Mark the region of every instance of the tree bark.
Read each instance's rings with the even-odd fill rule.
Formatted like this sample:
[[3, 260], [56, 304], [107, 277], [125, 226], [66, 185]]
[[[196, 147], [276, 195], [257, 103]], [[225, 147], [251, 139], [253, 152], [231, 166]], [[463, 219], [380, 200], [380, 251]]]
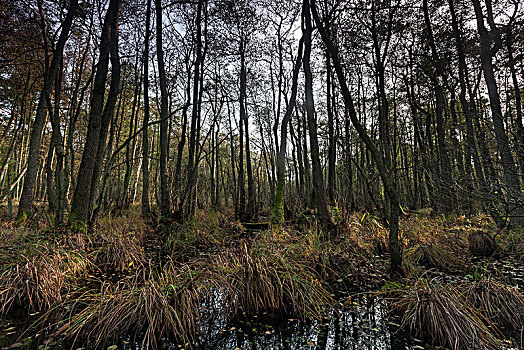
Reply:
[[147, 217], [151, 214], [150, 199], [149, 156], [150, 158], [149, 143], [148, 125], [150, 117], [149, 92], [149, 47], [151, 31], [151, 0], [147, 0], [146, 17], [146, 28], [144, 44], [144, 55], [143, 60], [144, 74], [143, 81], [144, 89], [143, 93], [144, 103], [143, 131], [142, 140], [142, 197], [141, 206], [142, 216]]
[[[120, 9], [120, 0], [111, 0], [105, 17], [101, 35], [99, 59], [95, 76], [93, 86], [87, 135], [82, 160], [80, 164], [76, 187], [73, 196], [71, 206], [71, 211], [69, 217], [69, 224], [72, 230], [85, 230], [87, 223], [90, 219], [92, 207], [93, 190], [92, 186], [97, 180], [97, 172], [94, 168], [100, 166], [99, 160], [101, 148], [99, 147], [102, 141], [105, 149], [105, 140], [101, 141], [101, 137], [107, 136], [107, 132], [109, 105], [109, 98], [105, 109], [104, 105], [105, 86], [107, 77], [110, 53], [115, 49], [111, 47], [111, 41], [116, 39], [118, 35], [118, 21]], [[114, 86], [115, 77], [112, 77], [112, 83], [113, 91], [110, 95], [118, 93], [118, 86]], [[114, 98], [116, 101], [116, 94]]]
[[302, 37], [299, 42], [297, 57], [296, 61], [294, 65], [291, 87], [291, 94], [286, 107], [286, 111], [281, 123], [280, 136], [280, 144], [278, 149], [276, 162], [277, 168], [277, 183], [273, 208], [272, 224], [278, 226], [282, 226], [284, 222], [285, 183], [286, 161], [287, 135], [287, 128], [295, 107], [298, 85], [298, 78], [302, 62], [304, 41]]
[[[67, 15], [63, 23], [59, 38], [53, 52], [53, 56], [44, 78], [44, 85], [40, 94], [34, 122], [32, 126], [27, 163], [27, 169], [24, 181], [23, 189], [18, 210], [18, 218], [23, 221], [30, 215], [34, 198], [36, 179], [39, 167], [40, 158], [42, 131], [45, 123], [48, 106], [47, 102], [57, 75], [60, 64], [62, 60], [64, 48], [66, 42], [78, 7], [78, 0], [71, 0]], [[46, 36], [45, 31], [42, 35]]]
[[160, 206], [162, 219], [168, 220], [171, 212], [170, 198], [169, 195], [167, 170], [168, 152], [168, 117], [169, 111], [165, 69], [162, 44], [162, 5], [161, 0], [155, 0], [156, 20], [156, 42], [159, 78], [161, 95], [160, 114], [161, 121], [160, 124], [160, 158], [159, 162], [160, 172]]
[[402, 253], [399, 242], [399, 227], [400, 205], [398, 198], [398, 194], [389, 176], [389, 172], [385, 165], [383, 157], [375, 144], [368, 134], [365, 128], [358, 118], [350, 91], [348, 87], [341, 63], [339, 59], [338, 49], [332, 42], [327, 31], [318, 14], [315, 0], [311, 0], [310, 7], [316, 24], [320, 33], [322, 39], [331, 57], [343, 96], [345, 106], [348, 111], [351, 121], [357, 132], [371, 154], [381, 177], [385, 192], [389, 199], [390, 203], [389, 232], [389, 241], [391, 258], [390, 263], [390, 274], [394, 278], [401, 273]]
[[317, 131], [318, 127], [315, 115], [315, 109], [313, 95], [313, 80], [310, 63], [310, 59], [312, 42], [312, 30], [311, 15], [307, 0], [304, 0], [303, 5], [302, 13], [304, 24], [303, 37], [304, 35], [304, 48], [303, 65], [305, 80], [305, 104], [310, 140], [310, 144], [313, 175], [313, 186], [315, 194], [315, 200], [320, 222], [326, 229], [331, 230], [333, 225], [328, 208], [322, 169], [320, 162], [320, 155]]
[[477, 27], [481, 38], [481, 51], [480, 55], [484, 77], [488, 90], [488, 92], [497, 148], [501, 161], [505, 184], [505, 189], [509, 206], [509, 215], [511, 224], [520, 224], [522, 221], [522, 210], [516, 202], [520, 199], [520, 184], [514, 161], [509, 144], [509, 139], [505, 127], [501, 108], [500, 97], [494, 71], [492, 59], [500, 48], [502, 44], [499, 31], [494, 22], [491, 4], [491, 0], [485, 0], [488, 22], [491, 29], [489, 33], [484, 24], [484, 17], [480, 3], [480, 0], [473, 0], [477, 23]]

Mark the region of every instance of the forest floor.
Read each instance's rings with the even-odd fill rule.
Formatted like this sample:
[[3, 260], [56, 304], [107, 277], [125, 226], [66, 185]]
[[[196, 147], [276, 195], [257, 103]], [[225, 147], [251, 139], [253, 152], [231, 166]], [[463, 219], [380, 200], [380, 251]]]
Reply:
[[[485, 349], [518, 348], [522, 342], [524, 319], [524, 229], [499, 230], [488, 217], [481, 215], [469, 217], [454, 215], [446, 217], [425, 212], [407, 214], [401, 221], [405, 276], [395, 281], [389, 280], [389, 268], [387, 230], [377, 217], [356, 213], [347, 217], [336, 217], [337, 233], [323, 234], [312, 215], [300, 215], [280, 230], [252, 230], [223, 213], [199, 211], [192, 221], [155, 231], [151, 224], [141, 218], [138, 207], [131, 207], [128, 212], [101, 217], [90, 234], [51, 230], [53, 219], [44, 214], [22, 226], [3, 220], [0, 226], [0, 348], [53, 348], [60, 344], [64, 347], [110, 348], [159, 347], [186, 348], [251, 348], [282, 331], [283, 324], [295, 334], [299, 323], [301, 332], [313, 326], [315, 337], [291, 335], [293, 344], [282, 348], [343, 348], [354, 349], [393, 348], [393, 334], [410, 334], [402, 349], [423, 349], [432, 344], [453, 349], [472, 348]], [[337, 334], [329, 341], [330, 331], [318, 330], [324, 327], [338, 333], [344, 320], [351, 324], [343, 341], [355, 340], [344, 345]], [[367, 335], [386, 327], [390, 332], [385, 338], [375, 334], [363, 343], [356, 332], [358, 327], [367, 329]], [[381, 311], [386, 313], [381, 322], [374, 320]], [[226, 337], [235, 332], [236, 341]]]

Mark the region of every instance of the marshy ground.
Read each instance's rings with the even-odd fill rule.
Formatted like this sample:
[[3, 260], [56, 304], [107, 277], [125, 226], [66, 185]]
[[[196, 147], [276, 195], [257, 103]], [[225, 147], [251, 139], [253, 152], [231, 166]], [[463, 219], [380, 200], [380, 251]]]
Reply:
[[102, 217], [89, 234], [47, 229], [53, 221], [45, 216], [21, 226], [9, 221], [0, 225], [0, 348], [165, 348], [236, 349], [417, 349], [439, 347], [454, 349], [516, 349], [521, 346], [524, 322], [524, 233], [523, 229], [499, 230], [487, 216], [441, 216], [423, 212], [405, 215], [401, 222], [405, 276], [393, 282], [388, 277], [387, 231], [377, 217], [363, 213], [337, 219], [337, 231], [328, 235], [322, 233], [311, 214], [298, 216], [281, 230], [248, 229], [225, 214], [206, 211], [199, 212], [191, 222], [170, 225], [159, 231], [141, 218], [137, 208], [132, 207], [128, 212]]

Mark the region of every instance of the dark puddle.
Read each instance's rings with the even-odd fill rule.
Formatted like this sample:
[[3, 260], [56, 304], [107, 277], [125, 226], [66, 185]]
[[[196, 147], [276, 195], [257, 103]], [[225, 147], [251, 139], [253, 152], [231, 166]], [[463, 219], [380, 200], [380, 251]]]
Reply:
[[[319, 321], [302, 321], [294, 319], [277, 319], [274, 315], [264, 314], [231, 324], [221, 329], [212, 337], [207, 339], [203, 338], [199, 339], [195, 345], [199, 349], [286, 349], [290, 350], [307, 349], [370, 349], [390, 349], [395, 350], [414, 349], [408, 343], [406, 335], [398, 331], [398, 325], [388, 321], [388, 310], [385, 302], [374, 298], [361, 298], [358, 303], [354, 303], [350, 308], [335, 310]], [[167, 347], [172, 350], [177, 347]]]
[[[376, 298], [363, 297], [348, 307], [332, 311], [320, 321], [304, 321], [288, 318], [283, 318], [267, 313], [237, 321], [228, 323], [223, 319], [214, 319], [202, 326], [204, 331], [191, 346], [196, 349], [215, 349], [219, 350], [250, 349], [285, 349], [289, 350], [310, 349], [387, 350], [424, 349], [423, 345], [410, 338], [404, 333], [398, 331], [398, 324], [389, 321], [387, 306], [385, 302]], [[0, 349], [44, 349], [46, 343], [45, 334], [34, 338], [34, 333], [29, 333], [20, 337], [27, 324], [0, 320]], [[133, 341], [132, 337], [118, 339], [112, 344], [105, 344], [103, 349], [141, 349], [141, 343]], [[188, 344], [182, 344], [163, 339], [161, 348], [171, 350], [188, 348]], [[56, 340], [47, 344], [49, 349], [79, 349], [79, 345], [63, 344]], [[94, 349], [94, 347], [85, 346], [81, 349]]]
[[[297, 350], [301, 349], [336, 350], [413, 350], [434, 348], [421, 341], [408, 336], [405, 332], [399, 330], [398, 320], [390, 320], [386, 302], [378, 298], [362, 296], [346, 306], [340, 304], [320, 321], [304, 321], [288, 318], [281, 318], [268, 313], [229, 322], [216, 311], [216, 305], [221, 305], [221, 295], [217, 294], [215, 300], [210, 300], [211, 305], [203, 305], [203, 316], [202, 333], [191, 346], [195, 349], [239, 350], [252, 349]], [[11, 320], [0, 320], [0, 349], [44, 349], [49, 337], [45, 332], [37, 336], [33, 332], [23, 333], [30, 324], [25, 313], [15, 314]], [[469, 276], [462, 276], [461, 279], [476, 277], [485, 271], [510, 285], [518, 286], [520, 292], [524, 291], [524, 260], [517, 256], [507, 256], [501, 259], [473, 258], [471, 262], [478, 267]], [[120, 338], [112, 344], [106, 344], [101, 349], [141, 349], [141, 342], [136, 342], [132, 336]], [[64, 344], [54, 338], [52, 343], [47, 342], [47, 349], [95, 349], [87, 345], [78, 345]], [[172, 350], [189, 348], [188, 344], [184, 344], [164, 338], [161, 348]], [[519, 333], [502, 331], [506, 337], [519, 341], [523, 335]], [[33, 315], [32, 321], [39, 315]]]

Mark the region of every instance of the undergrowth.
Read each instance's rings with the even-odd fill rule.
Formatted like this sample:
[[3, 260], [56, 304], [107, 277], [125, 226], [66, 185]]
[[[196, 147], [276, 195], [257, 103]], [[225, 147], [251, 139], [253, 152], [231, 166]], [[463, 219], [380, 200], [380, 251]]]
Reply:
[[[282, 228], [255, 232], [244, 229], [240, 223], [218, 212], [198, 212], [194, 219], [183, 224], [171, 224], [163, 234], [158, 246], [158, 235], [134, 207], [124, 215], [100, 217], [91, 233], [58, 232], [4, 224], [0, 225], [0, 315], [5, 316], [15, 309], [46, 311], [40, 322], [58, 339], [67, 338], [71, 344], [89, 343], [101, 346], [121, 336], [132, 336], [145, 347], [157, 348], [162, 340], [173, 338], [190, 345], [212, 319], [230, 321], [266, 312], [301, 319], [321, 318], [330, 310], [338, 293], [374, 290], [387, 283], [388, 225], [371, 214], [355, 214], [337, 221], [337, 232], [326, 235], [314, 220], [308, 219]], [[469, 282], [463, 275], [469, 271], [465, 264], [471, 256], [467, 236], [476, 230], [489, 231], [494, 224], [484, 217], [468, 219], [461, 217], [449, 218], [416, 214], [401, 220], [401, 242], [404, 253], [405, 278], [394, 285], [403, 287], [388, 293], [403, 316], [402, 325], [416, 336], [453, 349], [468, 347], [483, 349], [500, 345], [492, 330], [496, 327], [522, 327], [524, 316], [523, 298], [517, 290], [487, 277]], [[497, 242], [505, 251], [524, 249], [518, 245], [521, 235], [519, 230], [498, 235]], [[430, 273], [439, 275], [458, 274], [457, 283], [429, 282], [425, 279]]]

